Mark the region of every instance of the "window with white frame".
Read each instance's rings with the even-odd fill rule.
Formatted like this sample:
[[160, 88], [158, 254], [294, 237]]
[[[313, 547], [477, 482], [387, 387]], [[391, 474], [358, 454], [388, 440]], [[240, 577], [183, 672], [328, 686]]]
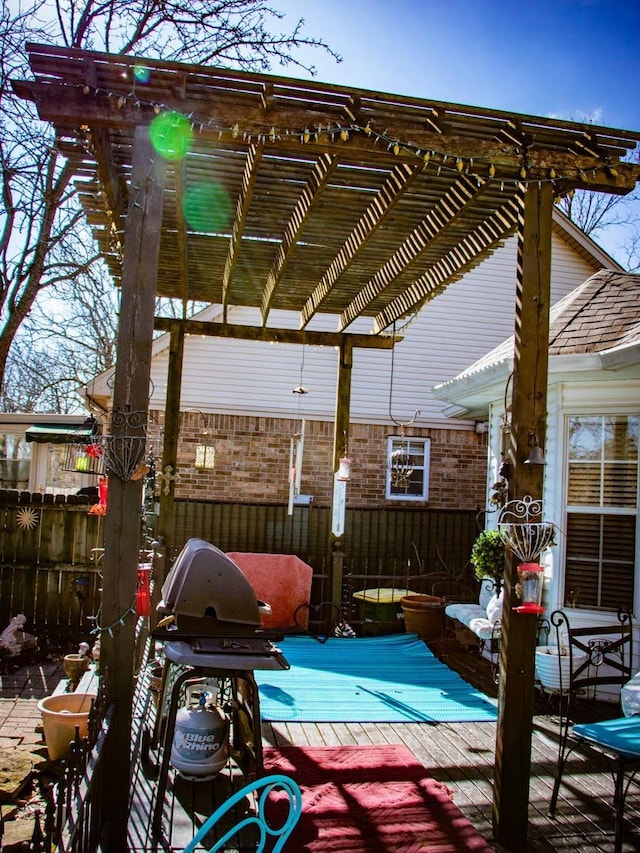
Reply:
[[399, 436], [389, 436], [387, 447], [386, 498], [390, 500], [405, 500], [426, 501], [428, 497], [430, 446], [430, 439]]
[[565, 525], [566, 545], [564, 601], [579, 608], [614, 610], [633, 607], [636, 542], [638, 527], [638, 454], [640, 416], [619, 414], [615, 415], [573, 415], [567, 417], [566, 521]]

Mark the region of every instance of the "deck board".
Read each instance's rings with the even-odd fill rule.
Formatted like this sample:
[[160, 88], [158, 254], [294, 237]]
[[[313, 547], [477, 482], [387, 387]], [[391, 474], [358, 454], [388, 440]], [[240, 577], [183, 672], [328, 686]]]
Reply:
[[[433, 778], [446, 784], [452, 792], [454, 802], [477, 829], [499, 853], [508, 849], [492, 840], [493, 770], [495, 751], [496, 723], [334, 723], [262, 722], [263, 746], [318, 746], [404, 744], [426, 768]], [[613, 787], [609, 772], [580, 757], [570, 758], [558, 801], [556, 819], [551, 819], [547, 812], [552, 789], [557, 751], [558, 717], [551, 703], [543, 697], [538, 697], [532, 737], [529, 824], [528, 842], [519, 848], [524, 853], [593, 853], [612, 853], [614, 846]], [[139, 761], [134, 776], [132, 811], [132, 853], [179, 850], [195, 831], [194, 827], [206, 816], [206, 807], [214, 808], [221, 795], [211, 783], [178, 783], [175, 792], [170, 784], [164, 810], [168, 838], [155, 846], [146, 826], [154, 787], [154, 769], [140, 767]], [[433, 646], [435, 652], [474, 686], [495, 698], [497, 691], [488, 662], [451, 640]], [[640, 850], [640, 788], [632, 786], [627, 798], [627, 822], [623, 853]], [[584, 709], [584, 717], [595, 719], [618, 714], [619, 710], [607, 703], [588, 703]], [[137, 721], [149, 725], [149, 708], [143, 705], [137, 708]], [[189, 812], [194, 810], [196, 817], [195, 825]]]

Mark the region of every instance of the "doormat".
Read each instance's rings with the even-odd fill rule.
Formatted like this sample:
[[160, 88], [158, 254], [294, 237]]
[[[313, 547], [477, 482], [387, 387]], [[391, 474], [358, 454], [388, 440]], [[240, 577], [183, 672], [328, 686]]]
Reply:
[[275, 722], [484, 722], [497, 720], [497, 703], [471, 685], [438, 659], [414, 633], [360, 638], [332, 638], [323, 644], [307, 636], [286, 638], [278, 644], [292, 668], [282, 671], [255, 670], [254, 674], [259, 687], [262, 719]]
[[[287, 848], [298, 853], [456, 853], [466, 851], [491, 853], [492, 849], [454, 803], [446, 785], [430, 778], [426, 770], [404, 745], [264, 748], [265, 772], [286, 774], [296, 780], [301, 787], [303, 799], [302, 816], [287, 843]], [[275, 796], [267, 814], [273, 826], [281, 826], [287, 805]]]

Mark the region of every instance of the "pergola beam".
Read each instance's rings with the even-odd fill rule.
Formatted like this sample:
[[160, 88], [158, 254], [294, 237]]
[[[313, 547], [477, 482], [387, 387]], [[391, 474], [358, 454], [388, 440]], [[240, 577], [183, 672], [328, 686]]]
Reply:
[[368, 349], [391, 349], [395, 343], [403, 339], [399, 336], [360, 334], [348, 334], [342, 333], [244, 325], [194, 320], [182, 320], [164, 317], [155, 317], [154, 324], [155, 331], [170, 332], [177, 323], [182, 327], [185, 334], [232, 339], [318, 346], [339, 347], [345, 337], [349, 338], [353, 347]]
[[[266, 112], [259, 97], [250, 100], [220, 96], [216, 101], [216, 119], [214, 124], [204, 114], [199, 120], [199, 137], [212, 143], [226, 134], [250, 144], [250, 140], [259, 137], [279, 150], [295, 151], [303, 147], [304, 156], [319, 156], [330, 147], [335, 148], [337, 130], [342, 124], [334, 109], [313, 110], [314, 123], [306, 146], [300, 140], [304, 129], [310, 124], [308, 110], [303, 102], [297, 107], [274, 107]], [[530, 180], [548, 180], [552, 169], [558, 176], [558, 181], [570, 180], [575, 187], [588, 190], [627, 193], [633, 189], [638, 178], [640, 166], [629, 163], [615, 163], [614, 174], [604, 167], [608, 160], [616, 161], [634, 147], [637, 134], [622, 131], [614, 138], [596, 136], [599, 128], [594, 128], [600, 154], [577, 155], [571, 148], [572, 142], [581, 140], [577, 133], [564, 141], [564, 148], [553, 140], [553, 133], [538, 142], [534, 133], [527, 135], [532, 141], [526, 153], [527, 175]], [[420, 124], [397, 117], [379, 128], [385, 138], [406, 143], [405, 156], [415, 156], [414, 152], [432, 152], [440, 157], [455, 156], [475, 162], [475, 170], [481, 174], [491, 166], [495, 167], [497, 179], [511, 178], [524, 166], [523, 152], [516, 143], [499, 137], [510, 128], [508, 118], [495, 119], [495, 127], [483, 134], [465, 135], [455, 131], [437, 132], [424, 114]], [[123, 102], [102, 91], [84, 93], [81, 87], [73, 89], [59, 84], [28, 81], [15, 81], [11, 84], [18, 95], [37, 103], [41, 118], [59, 125], [77, 126], [79, 120], [93, 127], [102, 126], [123, 130], [152, 120], [155, 114], [154, 105], [130, 99]], [[346, 157], [375, 156], [379, 146], [379, 134], [365, 132], [367, 125], [364, 113], [362, 124], [344, 128], [351, 131], [343, 143]], [[167, 91], [164, 107], [189, 115], [202, 109], [202, 103]], [[279, 130], [271, 141], [271, 129], [275, 127]], [[559, 129], [549, 120], [549, 129]], [[283, 132], [292, 127], [295, 132]]]
[[304, 306], [301, 312], [301, 328], [305, 327], [320, 309], [323, 303], [330, 294], [334, 285], [369, 239], [381, 225], [409, 187], [420, 173], [422, 167], [401, 164], [395, 167], [375, 197], [368, 206]]
[[341, 332], [355, 321], [365, 308], [381, 293], [426, 249], [430, 242], [436, 240], [441, 231], [451, 224], [486, 185], [484, 181], [474, 181], [463, 175], [428, 214], [425, 218], [404, 241], [387, 263], [371, 278], [341, 315], [338, 328]]

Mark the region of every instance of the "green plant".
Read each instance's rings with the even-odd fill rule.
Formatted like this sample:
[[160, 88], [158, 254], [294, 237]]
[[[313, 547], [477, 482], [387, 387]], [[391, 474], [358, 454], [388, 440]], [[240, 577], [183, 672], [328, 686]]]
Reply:
[[474, 542], [471, 553], [471, 562], [477, 579], [481, 580], [486, 577], [492, 579], [499, 588], [503, 580], [505, 545], [498, 529], [490, 529], [481, 532]]

